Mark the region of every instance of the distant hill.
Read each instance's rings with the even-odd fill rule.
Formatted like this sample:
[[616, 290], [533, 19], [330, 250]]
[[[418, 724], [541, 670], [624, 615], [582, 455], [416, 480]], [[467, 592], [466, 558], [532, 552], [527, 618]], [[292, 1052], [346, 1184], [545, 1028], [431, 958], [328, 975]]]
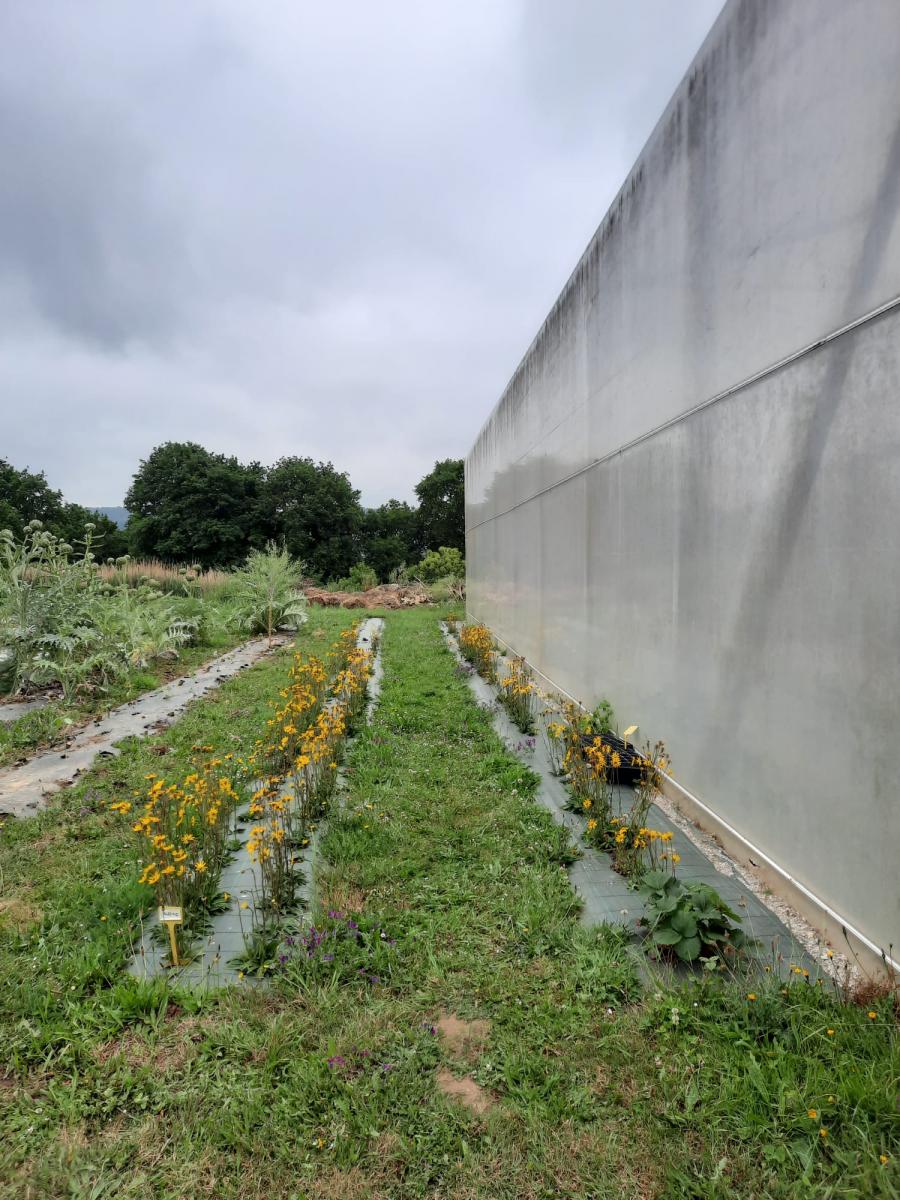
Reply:
[[127, 523], [129, 516], [128, 510], [123, 507], [94, 507], [92, 510], [111, 519], [119, 528], [124, 528]]

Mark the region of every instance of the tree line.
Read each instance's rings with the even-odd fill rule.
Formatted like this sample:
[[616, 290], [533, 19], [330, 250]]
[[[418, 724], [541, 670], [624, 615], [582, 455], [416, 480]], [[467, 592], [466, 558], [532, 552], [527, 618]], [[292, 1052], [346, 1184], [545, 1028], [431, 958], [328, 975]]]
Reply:
[[130, 516], [125, 530], [119, 530], [111, 520], [81, 507], [65, 503], [40, 474], [19, 471], [0, 459], [0, 524], [18, 533], [34, 517], [70, 542], [83, 535], [84, 522], [92, 519], [103, 538], [103, 554], [114, 556], [127, 552], [136, 557], [155, 557], [171, 562], [229, 569], [244, 561], [250, 551], [274, 540], [303, 562], [309, 575], [323, 582], [348, 576], [353, 567], [364, 562], [382, 582], [402, 565], [413, 566], [428, 552], [447, 547], [465, 553], [463, 462], [459, 459], [442, 460], [415, 486], [416, 506], [393, 499], [375, 508], [364, 508], [346, 472], [307, 457], [285, 457], [269, 467], [209, 451], [193, 442], [169, 442], [155, 448], [140, 464], [124, 501]]
[[10, 529], [18, 540], [22, 537], [25, 527], [30, 521], [39, 520], [54, 535], [73, 546], [84, 538], [86, 524], [93, 521], [98, 540], [102, 539], [103, 553], [115, 557], [126, 553], [128, 546], [125, 532], [106, 516], [77, 504], [64, 502], [60, 492], [51, 488], [42, 472], [34, 473], [26, 469], [18, 470], [4, 459], [0, 459], [0, 529]]

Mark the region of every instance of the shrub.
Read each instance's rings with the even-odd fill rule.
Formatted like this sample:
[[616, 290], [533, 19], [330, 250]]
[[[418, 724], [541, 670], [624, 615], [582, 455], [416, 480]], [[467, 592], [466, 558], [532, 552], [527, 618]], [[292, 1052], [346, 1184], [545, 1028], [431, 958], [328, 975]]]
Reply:
[[378, 586], [378, 577], [373, 568], [366, 563], [360, 562], [353, 566], [347, 576], [331, 580], [327, 585], [328, 591], [349, 592], [364, 592]]
[[359, 562], [351, 568], [348, 578], [348, 590], [364, 592], [378, 586], [378, 577], [373, 568], [364, 562]]
[[460, 601], [465, 599], [465, 583], [464, 579], [449, 576], [440, 578], [433, 583], [426, 585], [431, 601], [441, 604], [451, 601]]
[[441, 547], [435, 551], [430, 551], [423, 557], [415, 571], [416, 575], [425, 583], [433, 583], [442, 578], [461, 579], [465, 577], [465, 560], [457, 548]]

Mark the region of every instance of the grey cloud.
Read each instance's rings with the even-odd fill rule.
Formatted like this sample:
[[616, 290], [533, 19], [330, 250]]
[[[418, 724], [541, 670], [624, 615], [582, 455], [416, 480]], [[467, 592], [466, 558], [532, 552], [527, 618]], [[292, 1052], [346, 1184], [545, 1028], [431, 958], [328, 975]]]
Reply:
[[677, 7], [665, 0], [632, 4], [510, 0], [500, 3], [318, 5], [211, 0], [148, 7], [116, 0], [44, 1], [0, 10], [0, 153], [6, 167], [0, 175], [0, 453], [40, 468], [73, 499], [89, 503], [119, 503], [138, 460], [162, 439], [191, 437], [214, 448], [269, 461], [284, 453], [312, 453], [346, 467], [368, 502], [405, 495], [436, 458], [463, 453], [527, 345], [716, 14], [718, 0]]

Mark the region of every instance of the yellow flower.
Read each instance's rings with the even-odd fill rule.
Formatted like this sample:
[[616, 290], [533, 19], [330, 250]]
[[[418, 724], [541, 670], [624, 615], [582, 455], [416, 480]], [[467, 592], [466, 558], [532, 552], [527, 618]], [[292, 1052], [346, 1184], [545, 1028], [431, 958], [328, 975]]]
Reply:
[[756, 994], [751, 992], [747, 994], [747, 999], [752, 1002], [756, 1000], [757, 999], [757, 995]]
[[671, 860], [675, 865], [681, 861], [681, 856], [677, 853], [673, 853], [671, 856]]
[[813, 1109], [808, 1109], [807, 1115], [809, 1119], [814, 1120], [816, 1119], [818, 1115], [817, 1110]]
[[878, 1015], [876, 1011], [870, 1010], [867, 1014], [870, 1020], [876, 1020]]
[[883, 1153], [879, 1157], [879, 1161], [883, 1166], [887, 1164], [890, 1160], [889, 1156]]
[[819, 1134], [820, 1138], [824, 1139], [828, 1137], [828, 1132], [826, 1128], [823, 1127], [819, 1129]]
[[583, 810], [589, 810], [592, 806], [592, 801], [589, 799], [585, 799], [583, 802]]
[[100, 917], [100, 922], [104, 922], [108, 921], [108, 917], [104, 915]]
[[836, 1031], [832, 1028], [827, 1028], [826, 1032], [828, 1036], [834, 1036], [835, 1032]]
[[245, 910], [249, 908], [249, 903], [246, 901], [241, 901], [240, 904], [240, 908]]

